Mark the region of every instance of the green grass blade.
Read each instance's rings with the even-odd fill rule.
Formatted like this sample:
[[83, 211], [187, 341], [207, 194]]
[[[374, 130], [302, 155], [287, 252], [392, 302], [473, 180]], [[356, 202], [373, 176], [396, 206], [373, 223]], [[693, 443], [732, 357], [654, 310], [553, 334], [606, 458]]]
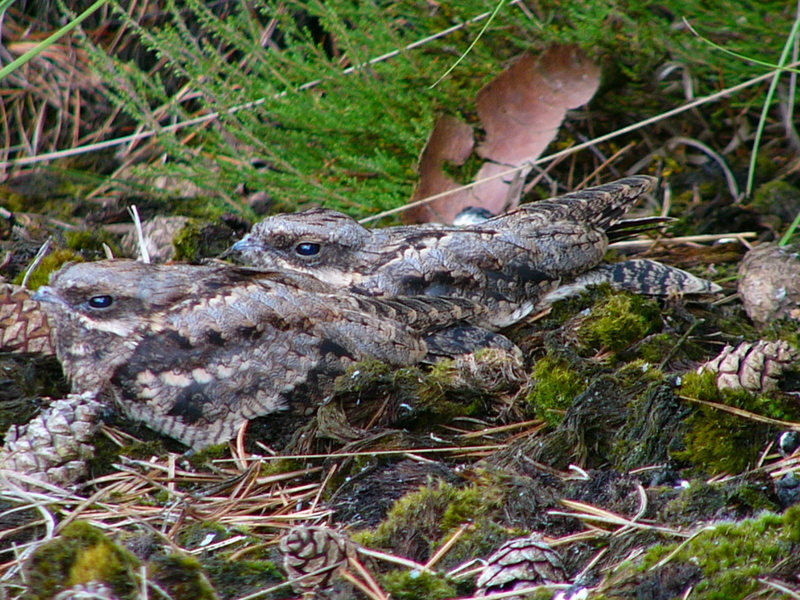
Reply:
[[[80, 15], [50, 36], [35, 47], [7, 65], [0, 70], [0, 81], [4, 78], [51, 46], [59, 39], [73, 30], [92, 14], [104, 5], [109, 0], [98, 0]], [[0, 11], [4, 11], [11, 2], [7, 0], [2, 4], [0, 4]]]

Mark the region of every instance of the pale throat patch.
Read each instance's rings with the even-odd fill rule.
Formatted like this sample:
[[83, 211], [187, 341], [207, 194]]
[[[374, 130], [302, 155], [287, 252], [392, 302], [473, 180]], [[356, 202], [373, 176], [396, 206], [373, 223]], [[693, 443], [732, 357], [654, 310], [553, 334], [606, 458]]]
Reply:
[[120, 337], [126, 338], [132, 335], [136, 328], [136, 324], [131, 322], [126, 321], [119, 319], [107, 319], [109, 320], [94, 319], [87, 315], [79, 314], [78, 317], [81, 322], [90, 329], [107, 333], [111, 333]]
[[[318, 279], [337, 287], [346, 287], [357, 284], [364, 279], [363, 275], [357, 273], [345, 272], [338, 269], [327, 267], [316, 269], [311, 269], [305, 268], [299, 269], [303, 272], [314, 276]], [[297, 269], [296, 265], [290, 265], [290, 268]]]

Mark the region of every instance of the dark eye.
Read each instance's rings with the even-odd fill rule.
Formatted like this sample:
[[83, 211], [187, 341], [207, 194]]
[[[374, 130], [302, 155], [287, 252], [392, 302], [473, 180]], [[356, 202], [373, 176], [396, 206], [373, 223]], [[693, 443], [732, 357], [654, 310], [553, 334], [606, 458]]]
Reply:
[[307, 242], [302, 242], [295, 247], [295, 251], [298, 255], [303, 256], [313, 256], [319, 254], [321, 249], [321, 245], [317, 243]]
[[109, 307], [113, 304], [113, 300], [112, 296], [108, 295], [100, 295], [92, 297], [88, 300], [88, 304], [90, 308], [97, 309], [104, 309]]

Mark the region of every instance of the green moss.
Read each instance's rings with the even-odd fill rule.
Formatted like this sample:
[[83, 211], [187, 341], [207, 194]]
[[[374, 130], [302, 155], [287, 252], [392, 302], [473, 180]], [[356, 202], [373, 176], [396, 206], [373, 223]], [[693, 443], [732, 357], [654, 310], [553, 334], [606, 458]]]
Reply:
[[68, 249], [81, 252], [84, 255], [89, 255], [93, 258], [105, 258], [105, 253], [104, 244], [110, 248], [114, 256], [119, 256], [120, 252], [116, 239], [104, 229], [100, 228], [87, 230], [69, 231], [64, 233], [66, 244]]
[[[278, 584], [286, 580], [282, 571], [272, 560], [247, 560], [241, 559], [229, 560], [227, 556], [215, 552], [201, 558], [204, 571], [215, 587], [223, 592], [224, 596], [228, 598], [238, 598]], [[293, 597], [289, 587], [283, 589], [279, 596], [269, 596], [270, 598], [287, 596]]]
[[532, 388], [527, 397], [527, 401], [534, 407], [537, 417], [556, 425], [561, 422], [565, 410], [571, 405], [575, 398], [587, 389], [588, 384], [586, 378], [571, 367], [566, 361], [550, 356], [546, 356], [538, 361], [532, 370]]
[[132, 554], [109, 539], [98, 529], [86, 523], [78, 521], [67, 526], [58, 538], [40, 547], [25, 565], [26, 579], [29, 587], [25, 598], [50, 598], [64, 588], [91, 582], [102, 582], [112, 589], [119, 598], [135, 598], [138, 587], [136, 576], [139, 560]]
[[[761, 329], [760, 336], [753, 335], [748, 339], [754, 339], [759, 336], [762, 339], [773, 341], [784, 340], [796, 347], [800, 347], [800, 331], [797, 320], [793, 318], [784, 318], [771, 322]], [[794, 370], [798, 369], [796, 366]]]
[[307, 464], [298, 459], [280, 458], [282, 459], [270, 460], [264, 461], [263, 465], [260, 472], [263, 477], [279, 475], [296, 471], [301, 471], [307, 468]]
[[655, 301], [636, 295], [625, 293], [615, 293], [610, 295], [602, 302], [594, 306], [590, 316], [579, 331], [585, 343], [597, 350], [605, 348], [614, 351], [619, 351], [661, 328], [660, 310]]
[[[415, 367], [396, 369], [377, 361], [364, 361], [352, 366], [347, 372], [336, 380], [334, 399], [341, 403], [352, 423], [358, 423], [359, 415], [371, 420], [375, 411], [368, 408], [378, 402], [396, 407], [402, 406], [402, 427], [412, 429], [419, 427], [429, 429], [431, 425], [449, 421], [458, 416], [472, 416], [484, 410], [486, 405], [502, 391], [502, 385], [490, 376], [480, 380], [453, 361], [444, 359], [427, 371]], [[483, 361], [485, 367], [499, 352], [488, 350], [476, 353], [476, 361]]]
[[196, 220], [192, 220], [176, 234], [173, 240], [173, 244], [175, 251], [175, 260], [179, 261], [198, 262], [202, 257], [202, 231], [204, 224]]
[[739, 473], [754, 465], [765, 440], [765, 435], [753, 435], [754, 428], [750, 422], [735, 416], [702, 406], [689, 420], [690, 428], [684, 439], [686, 450], [675, 452], [674, 457], [694, 465], [706, 472], [712, 474], [728, 473], [732, 474]]
[[[28, 281], [28, 288], [35, 289], [48, 283], [51, 275], [53, 273], [69, 262], [83, 262], [84, 258], [79, 254], [71, 250], [56, 250], [45, 257], [31, 275]], [[15, 279], [14, 283], [21, 284], [24, 277], [24, 271]]]
[[[709, 473], [738, 473], [755, 464], [763, 448], [775, 433], [769, 426], [705, 405], [697, 405], [688, 420], [689, 430], [684, 439], [686, 450], [675, 453], [675, 458], [687, 461]], [[716, 376], [712, 373], [706, 372], [701, 374], [690, 373], [683, 376], [680, 394], [685, 397], [725, 404], [767, 417], [783, 420], [796, 420], [799, 410], [797, 405], [784, 397], [766, 395], [756, 396], [743, 390], [719, 390], [716, 385]]]
[[218, 596], [206, 577], [205, 577], [201, 563], [194, 557], [174, 554], [168, 556], [158, 557], [148, 564], [148, 577], [153, 580], [174, 600], [217, 600]]
[[208, 222], [192, 219], [174, 236], [173, 243], [175, 254], [175, 260], [196, 263], [204, 259], [217, 256], [228, 250], [235, 241], [237, 236], [233, 230], [222, 222]]
[[781, 232], [785, 230], [800, 210], [800, 189], [782, 179], [775, 179], [760, 186], [756, 189], [751, 206], [759, 211], [776, 231]]
[[800, 505], [794, 505], [787, 510], [784, 514], [784, 534], [787, 540], [795, 544], [800, 544]]
[[490, 552], [497, 544], [503, 533], [499, 527], [490, 521], [488, 515], [502, 503], [503, 491], [490, 483], [472, 485], [461, 488], [442, 482], [435, 482], [409, 493], [394, 503], [383, 522], [373, 531], [365, 530], [354, 535], [354, 541], [368, 547], [382, 548], [421, 561], [427, 560], [439, 546], [465, 524], [471, 524], [470, 530], [460, 537], [445, 559], [448, 564], [476, 556], [481, 552]]
[[721, 401], [722, 397], [716, 383], [716, 375], [708, 370], [701, 373], [691, 372], [681, 375], [680, 390], [681, 395], [688, 397], [706, 401], [717, 402]]
[[797, 551], [787, 533], [795, 527], [787, 524], [785, 517], [765, 511], [758, 517], [737, 522], [721, 522], [713, 524], [680, 548], [678, 543], [651, 548], [646, 554], [642, 565], [642, 569], [649, 569], [674, 550], [678, 552], [670, 559], [672, 564], [694, 564], [702, 570], [702, 578], [693, 590], [692, 597], [701, 600], [735, 600], [744, 598], [762, 587], [757, 578], [769, 576], [777, 565], [789, 558]]
[[621, 367], [616, 371], [615, 376], [622, 388], [629, 388], [639, 385], [648, 385], [654, 383], [660, 383], [664, 381], [664, 373], [658, 368], [653, 366], [651, 362], [644, 360], [634, 360]]
[[667, 333], [663, 333], [650, 336], [638, 346], [639, 356], [644, 360], [653, 364], [660, 364], [673, 348], [676, 342], [675, 336]]
[[749, 516], [763, 510], [778, 510], [777, 506], [769, 497], [770, 491], [763, 480], [732, 479], [725, 483], [709, 484], [702, 480], [692, 480], [688, 488], [683, 490], [677, 497], [667, 503], [663, 510], [662, 515], [669, 523], [683, 527], [691, 527], [700, 522], [706, 522], [730, 516]]
[[[196, 588], [203, 599], [212, 596], [202, 595], [202, 590], [207, 589], [209, 593], [213, 593], [212, 585], [217, 589], [222, 591], [225, 597], [240, 597], [279, 583], [285, 579], [281, 571], [271, 559], [272, 553], [259, 550], [262, 540], [249, 537], [221, 551], [201, 552], [196, 560], [177, 556], [169, 556], [167, 561], [156, 561], [160, 575], [175, 592], [172, 597], [190, 597]], [[234, 532], [221, 525], [212, 523], [193, 523], [182, 528], [176, 541], [183, 547], [189, 549], [199, 549], [213, 535], [213, 544], [242, 533], [242, 528]], [[229, 559], [229, 554], [243, 548], [248, 547], [247, 558]], [[181, 596], [176, 595], [178, 589], [185, 590], [186, 594]]]
[[197, 469], [202, 468], [206, 468], [216, 460], [218, 460], [230, 457], [230, 451], [227, 443], [210, 446], [198, 451], [191, 452], [187, 457], [191, 465]]
[[454, 587], [442, 577], [428, 572], [410, 571], [391, 571], [381, 578], [384, 589], [394, 600], [436, 600], [455, 597], [459, 595]]
[[582, 312], [592, 308], [595, 303], [613, 293], [612, 288], [607, 284], [603, 284], [592, 288], [576, 297], [571, 297], [557, 302], [553, 305], [550, 313], [545, 322], [548, 328], [555, 329], [562, 326]]

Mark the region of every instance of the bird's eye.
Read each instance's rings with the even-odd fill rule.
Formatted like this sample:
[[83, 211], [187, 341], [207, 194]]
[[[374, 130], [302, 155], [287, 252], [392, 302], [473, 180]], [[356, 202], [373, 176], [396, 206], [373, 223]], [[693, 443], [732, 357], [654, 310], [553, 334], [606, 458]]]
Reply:
[[306, 242], [301, 242], [295, 247], [295, 251], [298, 255], [303, 256], [314, 256], [320, 253], [321, 247], [320, 243]]
[[112, 296], [108, 295], [100, 295], [91, 297], [88, 301], [88, 307], [95, 309], [104, 309], [109, 307], [113, 304], [113, 300]]

